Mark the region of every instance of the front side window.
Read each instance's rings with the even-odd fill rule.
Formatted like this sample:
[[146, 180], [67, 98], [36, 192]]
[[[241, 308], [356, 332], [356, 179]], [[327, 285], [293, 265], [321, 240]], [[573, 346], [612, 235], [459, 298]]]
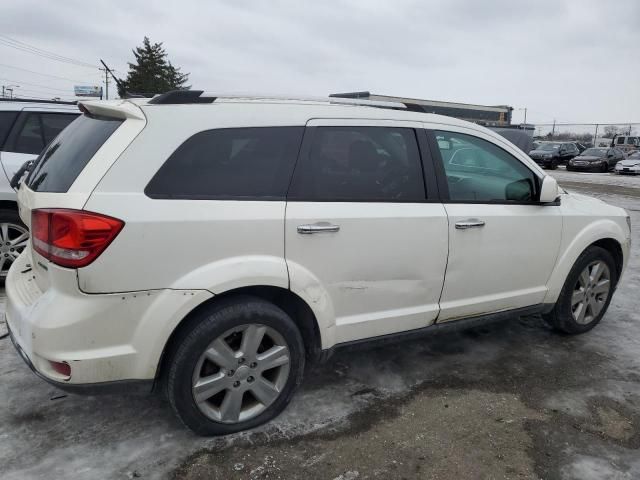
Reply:
[[253, 199], [280, 200], [285, 198], [303, 134], [304, 127], [258, 127], [254, 128], [236, 128], [209, 130], [198, 133], [191, 137], [176, 149], [153, 177], [145, 189], [145, 193], [152, 198], [177, 199]]
[[532, 171], [516, 158], [504, 150], [490, 142], [473, 136], [453, 132], [437, 131], [435, 133], [443, 164], [449, 191], [449, 197], [451, 201], [462, 202], [530, 202], [536, 200], [536, 178]]
[[312, 142], [308, 154], [300, 157], [288, 198], [309, 201], [416, 202], [425, 200], [425, 191], [420, 160], [420, 155], [414, 130], [408, 128], [376, 127], [333, 126], [329, 127], [314, 127]]

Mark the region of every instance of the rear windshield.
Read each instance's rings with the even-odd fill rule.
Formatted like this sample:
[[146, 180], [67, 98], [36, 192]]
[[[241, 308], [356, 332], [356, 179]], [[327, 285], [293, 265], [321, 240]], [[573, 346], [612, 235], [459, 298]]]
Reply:
[[53, 140], [41, 154], [27, 179], [27, 184], [33, 191], [48, 192], [66, 192], [96, 152], [122, 123], [124, 120], [92, 116], [85, 114], [76, 119]]

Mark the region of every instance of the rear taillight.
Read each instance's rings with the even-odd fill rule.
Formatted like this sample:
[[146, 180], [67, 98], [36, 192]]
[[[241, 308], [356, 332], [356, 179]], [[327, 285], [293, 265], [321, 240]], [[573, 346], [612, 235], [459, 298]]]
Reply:
[[113, 240], [124, 226], [124, 222], [115, 218], [95, 213], [80, 210], [64, 209], [37, 209], [32, 211], [31, 226], [33, 247], [35, 251], [52, 262], [64, 267], [77, 268], [87, 266], [99, 256]]

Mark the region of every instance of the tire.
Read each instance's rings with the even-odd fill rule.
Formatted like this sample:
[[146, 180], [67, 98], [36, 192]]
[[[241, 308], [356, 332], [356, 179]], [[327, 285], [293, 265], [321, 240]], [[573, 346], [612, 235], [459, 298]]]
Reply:
[[608, 163], [604, 163], [601, 167], [601, 169], [600, 169], [602, 173], [606, 173], [610, 170], [609, 169]]
[[13, 262], [28, 244], [29, 233], [27, 228], [21, 220], [17, 211], [10, 209], [0, 209], [0, 279], [3, 283], [6, 278], [9, 268]]
[[[256, 427], [272, 419], [284, 410], [302, 380], [305, 360], [304, 344], [299, 330], [291, 318], [280, 308], [259, 298], [248, 296], [244, 296], [222, 301], [198, 312], [189, 324], [195, 326], [178, 337], [176, 347], [169, 361], [166, 386], [168, 399], [173, 409], [185, 426], [201, 436], [224, 435]], [[289, 362], [261, 372], [262, 366], [269, 366], [260, 358], [273, 351], [288, 353]], [[216, 384], [211, 391], [211, 385], [200, 392], [201, 400], [197, 404], [194, 390], [197, 383], [215, 378]], [[251, 338], [263, 338], [256, 353], [251, 347], [243, 348], [243, 342], [251, 343]], [[205, 350], [216, 354], [211, 357], [223, 359], [214, 361], [204, 355]], [[261, 403], [259, 397], [267, 398], [275, 395], [273, 399]], [[255, 333], [265, 329], [264, 338]], [[211, 392], [219, 389], [219, 393], [208, 396]], [[230, 366], [229, 357], [236, 366]], [[222, 346], [221, 341], [225, 343], [229, 350]], [[225, 407], [227, 398], [229, 407]], [[284, 345], [287, 350], [280, 349]]]
[[[568, 334], [575, 334], [584, 333], [595, 327], [601, 320], [609, 305], [617, 284], [617, 272], [615, 262], [612, 255], [605, 249], [595, 246], [590, 246], [579, 257], [569, 273], [553, 310], [542, 317], [557, 331]], [[600, 310], [594, 315], [592, 308], [586, 305], [591, 303], [586, 299], [581, 306], [587, 313], [591, 310], [592, 314], [589, 318], [585, 312], [581, 323], [576, 318], [576, 314], [581, 311], [578, 304], [571, 305], [575, 294], [580, 294], [576, 287], [580, 288], [581, 276], [586, 269], [596, 262], [606, 265], [608, 272], [603, 269], [604, 273], [597, 282], [601, 282], [608, 273], [609, 288], [605, 299], [595, 294], [594, 301], [600, 306]], [[592, 287], [588, 288], [586, 296], [583, 292], [584, 297], [588, 298], [588, 293]], [[574, 305], [578, 305], [574, 311]]]
[[550, 163], [550, 169], [552, 170], [556, 170], [558, 166], [558, 161], [556, 159], [552, 159]]

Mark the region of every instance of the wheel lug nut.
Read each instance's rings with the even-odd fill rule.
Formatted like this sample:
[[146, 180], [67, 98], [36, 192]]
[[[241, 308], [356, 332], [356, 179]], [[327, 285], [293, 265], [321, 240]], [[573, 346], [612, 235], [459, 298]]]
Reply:
[[251, 368], [255, 368], [257, 367], [257, 363], [256, 362], [252, 362], [250, 365]]
[[228, 372], [228, 376], [233, 376], [235, 373], [235, 371], [233, 370], [229, 370]]
[[235, 381], [233, 384], [234, 387], [236, 388], [240, 386], [240, 381]]
[[238, 360], [238, 364], [241, 364], [245, 363], [245, 358], [241, 357], [243, 358], [239, 358]]
[[251, 383], [254, 381], [254, 377], [253, 376], [249, 376], [247, 379], [248, 382]]

